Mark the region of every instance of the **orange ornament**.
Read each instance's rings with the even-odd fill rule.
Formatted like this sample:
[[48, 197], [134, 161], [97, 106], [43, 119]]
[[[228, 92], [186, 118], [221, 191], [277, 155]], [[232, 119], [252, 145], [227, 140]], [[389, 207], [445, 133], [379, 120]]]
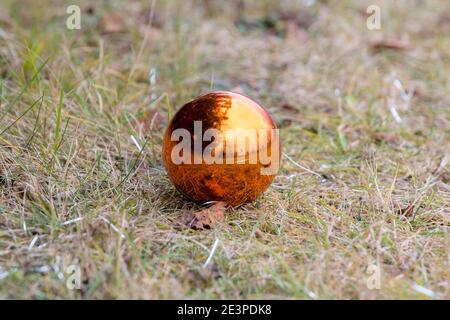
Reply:
[[163, 147], [163, 160], [169, 176], [176, 188], [190, 199], [200, 203], [211, 201], [222, 201], [232, 206], [236, 206], [255, 199], [268, 188], [278, 171], [280, 159], [280, 147], [278, 131], [273, 121], [267, 112], [254, 101], [240, 94], [224, 91], [217, 91], [202, 95], [184, 105], [174, 116], [170, 122], [164, 136]]

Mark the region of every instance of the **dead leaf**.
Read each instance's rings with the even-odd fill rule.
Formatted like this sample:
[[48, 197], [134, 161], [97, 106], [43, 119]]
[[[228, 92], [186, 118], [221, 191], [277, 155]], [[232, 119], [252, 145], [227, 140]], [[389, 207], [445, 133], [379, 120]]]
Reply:
[[121, 13], [117, 12], [112, 12], [112, 13], [103, 17], [100, 22], [100, 27], [104, 33], [119, 33], [124, 31], [125, 29], [125, 21]]
[[385, 50], [406, 51], [411, 50], [413, 49], [412, 45], [408, 42], [402, 40], [394, 39], [389, 39], [385, 40], [379, 40], [371, 43], [371, 49], [375, 52], [379, 52]]
[[197, 230], [202, 229], [212, 229], [215, 223], [223, 220], [226, 205], [223, 201], [219, 201], [210, 207], [197, 212], [187, 214], [185, 222], [190, 227]]
[[285, 112], [286, 111], [297, 114], [299, 111], [296, 107], [288, 103], [284, 103], [286, 104], [281, 105], [281, 110], [282, 108]]
[[384, 142], [382, 141], [389, 143], [396, 143], [400, 140], [398, 136], [394, 134], [390, 133], [376, 132], [372, 134], [371, 135], [372, 139], [376, 141], [377, 142]]

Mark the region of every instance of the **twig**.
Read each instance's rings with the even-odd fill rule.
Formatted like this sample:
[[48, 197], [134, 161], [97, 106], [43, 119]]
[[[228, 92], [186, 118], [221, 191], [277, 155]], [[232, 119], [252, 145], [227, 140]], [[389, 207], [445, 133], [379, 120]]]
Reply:
[[395, 103], [391, 102], [389, 102], [388, 105], [388, 107], [392, 115], [397, 123], [402, 123], [402, 119], [399, 114], [396, 107]]
[[79, 217], [74, 219], [68, 220], [62, 223], [63, 226], [72, 224], [73, 223], [83, 220], [84, 217]]
[[211, 250], [209, 255], [205, 263], [204, 263], [202, 267], [205, 268], [209, 265], [211, 261], [216, 250], [219, 243], [219, 239], [217, 237], [216, 239]]
[[28, 248], [28, 249], [30, 252], [36, 243], [39, 237], [38, 235], [35, 235], [30, 244]]
[[135, 137], [132, 135], [130, 137], [132, 141], [136, 146], [141, 153], [143, 149], [142, 148], [139, 144]]
[[321, 178], [322, 178], [322, 175], [303, 166], [298, 163], [285, 153], [283, 151], [282, 155], [284, 156], [291, 162], [298, 167], [304, 170]]
[[436, 297], [436, 293], [433, 291], [429, 289], [419, 285], [416, 283], [413, 284], [413, 289], [418, 292], [423, 294], [431, 298], [435, 298]]
[[125, 235], [112, 223], [109, 220], [102, 216], [99, 217], [105, 222], [110, 225], [110, 226], [115, 232], [119, 234], [122, 239], [125, 239]]

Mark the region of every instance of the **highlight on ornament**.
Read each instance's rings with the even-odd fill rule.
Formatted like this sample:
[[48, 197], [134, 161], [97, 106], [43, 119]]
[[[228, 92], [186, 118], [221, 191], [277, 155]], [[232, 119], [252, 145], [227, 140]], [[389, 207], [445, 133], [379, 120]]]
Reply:
[[236, 93], [224, 91], [217, 91], [202, 95], [184, 105], [174, 116], [171, 120], [164, 136], [163, 151], [163, 159], [170, 178], [177, 189], [189, 198], [197, 202], [218, 201], [223, 201], [231, 205], [239, 205], [255, 199], [267, 189], [278, 171], [280, 164], [280, 143], [279, 132], [269, 114], [259, 105], [249, 98]]

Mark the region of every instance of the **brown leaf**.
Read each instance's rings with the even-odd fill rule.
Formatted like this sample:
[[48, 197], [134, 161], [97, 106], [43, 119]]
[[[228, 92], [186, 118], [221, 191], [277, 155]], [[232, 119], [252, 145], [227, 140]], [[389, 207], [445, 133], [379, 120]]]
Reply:
[[186, 217], [186, 224], [193, 229], [210, 229], [214, 227], [215, 222], [222, 221], [224, 217], [225, 206], [224, 202], [219, 201], [210, 207], [194, 213], [189, 213]]
[[403, 51], [412, 50], [413, 48], [411, 44], [402, 40], [394, 39], [388, 39], [384, 40], [379, 40], [371, 43], [371, 49], [375, 52], [379, 52], [384, 50], [388, 50]]
[[396, 143], [399, 141], [399, 137], [397, 135], [390, 133], [376, 132], [372, 134], [371, 135], [372, 139], [373, 139], [377, 142], [384, 142], [382, 141], [389, 143]]
[[125, 29], [125, 21], [121, 13], [117, 12], [112, 12], [112, 13], [103, 17], [100, 22], [100, 27], [104, 33], [119, 33], [124, 31]]
[[281, 110], [282, 108], [285, 112], [286, 111], [293, 113], [298, 113], [299, 111], [296, 107], [288, 103], [284, 103], [286, 104], [281, 105]]

